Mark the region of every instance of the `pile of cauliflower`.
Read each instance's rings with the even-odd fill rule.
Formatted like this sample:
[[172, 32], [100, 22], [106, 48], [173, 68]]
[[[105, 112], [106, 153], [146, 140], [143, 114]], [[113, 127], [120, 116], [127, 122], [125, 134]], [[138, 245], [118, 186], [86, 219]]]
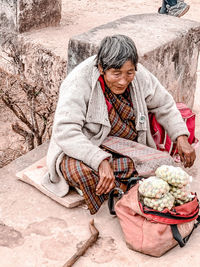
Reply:
[[190, 182], [192, 181], [192, 177], [187, 174], [184, 170], [178, 167], [163, 165], [156, 169], [155, 175], [141, 181], [140, 180], [139, 189], [140, 197], [145, 205], [156, 210], [161, 211], [166, 208], [170, 209], [174, 206], [180, 205], [188, 202], [192, 200], [194, 196], [191, 194], [190, 187]]

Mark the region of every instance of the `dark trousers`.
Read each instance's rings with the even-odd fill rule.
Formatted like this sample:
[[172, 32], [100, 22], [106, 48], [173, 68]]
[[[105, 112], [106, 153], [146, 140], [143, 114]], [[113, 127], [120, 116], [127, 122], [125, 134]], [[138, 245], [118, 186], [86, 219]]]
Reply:
[[159, 13], [163, 14], [167, 13], [166, 5], [168, 5], [173, 6], [177, 4], [177, 0], [163, 0], [162, 5], [162, 6]]

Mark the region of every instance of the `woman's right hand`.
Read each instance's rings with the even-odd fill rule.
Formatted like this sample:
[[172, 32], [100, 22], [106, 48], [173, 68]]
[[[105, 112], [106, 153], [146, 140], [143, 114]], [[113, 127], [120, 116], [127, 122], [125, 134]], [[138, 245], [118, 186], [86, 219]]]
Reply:
[[185, 168], [188, 167], [190, 168], [193, 165], [196, 158], [196, 154], [194, 148], [190, 145], [188, 141], [188, 137], [183, 135], [184, 136], [179, 136], [177, 139], [177, 146], [178, 152], [180, 156], [181, 160], [183, 163]]
[[99, 166], [99, 177], [100, 179], [98, 184], [96, 188], [96, 194], [99, 195], [106, 194], [110, 192], [115, 186], [115, 178], [112, 167], [107, 159], [106, 159], [102, 161]]

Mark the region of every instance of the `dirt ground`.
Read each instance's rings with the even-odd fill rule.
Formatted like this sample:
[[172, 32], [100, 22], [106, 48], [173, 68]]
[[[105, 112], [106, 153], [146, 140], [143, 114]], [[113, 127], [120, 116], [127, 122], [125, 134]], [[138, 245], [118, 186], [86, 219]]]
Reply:
[[[154, 0], [156, 1], [148, 0], [108, 0], [62, 0], [62, 18], [60, 26], [37, 30], [22, 34], [26, 37], [26, 38], [37, 43], [39, 43], [55, 52], [66, 60], [67, 58], [67, 49], [68, 41], [71, 36], [79, 34], [99, 25], [109, 22], [127, 15], [145, 13], [155, 13], [163, 0]], [[4, 105], [0, 101], [0, 163], [0, 167], [7, 164], [14, 159], [27, 151], [27, 148], [23, 138], [12, 131], [11, 126], [12, 122], [15, 121], [14, 115], [6, 109]], [[187, 3], [191, 5], [189, 12], [183, 17], [192, 20], [200, 21], [200, 0], [187, 0]]]
[[[199, 230], [194, 234], [189, 244], [181, 250], [178, 246], [160, 258], [155, 258], [129, 250], [122, 238], [122, 233], [117, 219], [108, 214], [106, 203], [100, 211], [92, 217], [84, 207], [71, 210], [63, 207], [45, 196], [33, 187], [18, 181], [15, 177], [16, 171], [22, 170], [30, 161], [46, 155], [41, 153], [40, 147], [0, 170], [0, 204], [0, 226], [6, 231], [1, 231], [1, 240], [0, 253], [1, 261], [0, 266], [7, 267], [42, 267], [57, 267], [63, 265], [89, 235], [88, 223], [93, 217], [101, 235], [97, 243], [74, 265], [82, 267], [126, 267], [130, 266], [145, 267], [149, 266], [160, 267], [190, 267], [188, 266], [199, 267], [200, 235]], [[38, 30], [23, 34], [29, 39], [51, 49], [57, 54], [67, 59], [67, 44], [70, 37], [74, 35], [79, 34], [97, 26], [130, 14], [149, 13], [156, 13], [162, 0], [126, 0], [89, 0], [63, 0], [63, 12], [61, 24], [59, 27]], [[10, 125], [13, 120], [13, 115], [5, 111], [5, 107], [0, 104], [0, 154], [9, 152], [8, 148], [21, 152], [24, 148], [24, 140], [12, 132]], [[184, 18], [200, 21], [200, 0], [186, 0], [192, 6]], [[194, 110], [197, 114], [197, 137], [200, 138], [200, 80], [199, 78], [195, 98]], [[200, 146], [198, 152], [198, 160], [190, 171], [195, 178], [199, 178]], [[194, 179], [192, 190], [200, 194], [200, 184], [199, 179]], [[200, 63], [198, 69], [198, 76], [200, 76]]]

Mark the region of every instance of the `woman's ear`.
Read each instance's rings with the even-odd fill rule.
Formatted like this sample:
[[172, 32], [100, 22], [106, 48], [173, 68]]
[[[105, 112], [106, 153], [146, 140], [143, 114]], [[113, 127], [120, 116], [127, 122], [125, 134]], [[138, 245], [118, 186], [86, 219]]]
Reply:
[[104, 73], [102, 66], [99, 64], [98, 65], [98, 69], [101, 75], [105, 74]]

